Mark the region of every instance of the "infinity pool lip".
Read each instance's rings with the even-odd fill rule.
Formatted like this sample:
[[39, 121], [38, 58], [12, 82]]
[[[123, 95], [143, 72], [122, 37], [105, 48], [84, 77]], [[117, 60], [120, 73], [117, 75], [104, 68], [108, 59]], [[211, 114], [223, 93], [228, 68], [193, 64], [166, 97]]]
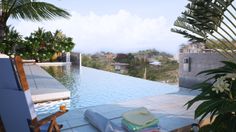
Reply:
[[[71, 93], [70, 105], [70, 109], [80, 108], [99, 105], [116, 103], [124, 101], [136, 99], [151, 96], [155, 96], [178, 92], [180, 87], [174, 85], [170, 85], [154, 81], [146, 80], [129, 76], [118, 74], [86, 67], [80, 67], [72, 65], [71, 67], [65, 66], [59, 66], [47, 67], [45, 68], [51, 75], [57, 79], [69, 89]], [[43, 109], [39, 108], [41, 112], [42, 111], [50, 112], [51, 110], [47, 110], [47, 106]]]
[[32, 95], [32, 99], [34, 103], [44, 102], [49, 101], [53, 101], [57, 100], [66, 99], [70, 98], [70, 91], [57, 80], [49, 74], [43, 69], [39, 66], [32, 63], [26, 63], [28, 64], [24, 64], [24, 70], [26, 74], [27, 80], [28, 83], [30, 87], [30, 91]]

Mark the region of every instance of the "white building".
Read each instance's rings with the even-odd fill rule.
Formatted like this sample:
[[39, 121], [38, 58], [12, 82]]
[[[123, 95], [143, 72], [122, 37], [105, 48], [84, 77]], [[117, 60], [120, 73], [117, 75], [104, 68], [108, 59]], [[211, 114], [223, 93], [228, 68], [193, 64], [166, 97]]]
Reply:
[[157, 61], [152, 61], [154, 62], [150, 62], [149, 64], [155, 66], [161, 66], [161, 62]]
[[116, 72], [119, 73], [127, 73], [128, 71], [128, 70], [127, 68], [129, 64], [125, 63], [112, 63], [112, 64], [114, 67]]

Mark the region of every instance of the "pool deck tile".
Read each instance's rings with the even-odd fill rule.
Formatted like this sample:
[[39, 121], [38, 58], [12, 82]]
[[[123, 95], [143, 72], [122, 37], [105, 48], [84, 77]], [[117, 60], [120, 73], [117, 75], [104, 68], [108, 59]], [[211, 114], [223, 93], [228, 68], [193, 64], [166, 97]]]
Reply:
[[69, 129], [65, 130], [61, 130], [64, 132], [73, 132], [73, 130]]
[[58, 119], [59, 122], [63, 124], [64, 123], [66, 124], [62, 131], [63, 132], [67, 132], [71, 131], [76, 132], [97, 132], [97, 130], [88, 123], [84, 118], [84, 114], [85, 110], [90, 109], [102, 114], [116, 124], [120, 126], [122, 113], [126, 112], [126, 111], [140, 107], [146, 107], [152, 112], [154, 116], [158, 118], [160, 123], [161, 132], [165, 132], [174, 130], [197, 122], [197, 120], [194, 120], [194, 109], [198, 105], [194, 105], [194, 108], [187, 110], [184, 106], [185, 103], [196, 95], [189, 92], [189, 90], [185, 90], [184, 92], [182, 91], [176, 93], [149, 97], [133, 100], [128, 101], [115, 104], [109, 104], [90, 107], [79, 109], [71, 110], [67, 113]]
[[[30, 90], [32, 95], [32, 98], [34, 102], [40, 102], [54, 100], [62, 99], [66, 99], [70, 97], [70, 91], [65, 88], [62, 84], [50, 75], [44, 70], [39, 66], [34, 64], [24, 64], [24, 68], [29, 86], [30, 86]], [[48, 83], [45, 83], [46, 82]]]
[[58, 124], [63, 124], [63, 129], [67, 129], [71, 128], [71, 127], [68, 122], [69, 121], [61, 121], [63, 122], [58, 122]]
[[[98, 130], [93, 127], [89, 125], [85, 125], [87, 126], [84, 126], [73, 128], [72, 129], [73, 132], [98, 132]], [[63, 130], [62, 132], [64, 132]]]

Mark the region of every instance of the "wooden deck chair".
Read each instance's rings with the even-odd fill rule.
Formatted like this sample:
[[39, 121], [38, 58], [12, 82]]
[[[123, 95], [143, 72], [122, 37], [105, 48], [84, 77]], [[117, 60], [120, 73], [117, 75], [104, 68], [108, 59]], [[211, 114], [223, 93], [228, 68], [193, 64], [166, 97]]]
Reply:
[[[51, 115], [40, 120], [37, 117], [36, 113], [34, 109], [34, 103], [33, 103], [29, 87], [27, 82], [26, 77], [23, 66], [23, 63], [20, 57], [15, 57], [13, 62], [9, 57], [0, 55], [0, 109], [0, 113], [1, 121], [0, 126], [5, 129], [1, 129], [0, 128], [1, 132], [7, 131], [6, 132], [34, 132], [46, 131], [51, 132], [56, 131], [54, 132], [59, 132], [61, 126], [56, 123], [56, 118], [67, 112], [67, 110], [63, 111], [59, 111]], [[14, 61], [15, 65], [12, 65]]]
[[[47, 125], [48, 124], [48, 128], [47, 130], [48, 132], [52, 132], [54, 131], [59, 132], [62, 125], [58, 125], [56, 121], [56, 118], [64, 114], [67, 110], [64, 111], [59, 111], [51, 115], [40, 120], [39, 121], [37, 117], [33, 118], [35, 119], [29, 120], [29, 123], [31, 131], [38, 132], [40, 132], [40, 127], [41, 129], [43, 125]], [[29, 86], [27, 82], [26, 77], [23, 66], [23, 64], [22, 60], [20, 56], [16, 56], [14, 59], [15, 64], [19, 79], [21, 86], [23, 91], [25, 91], [29, 90]], [[49, 124], [47, 123], [51, 123]]]

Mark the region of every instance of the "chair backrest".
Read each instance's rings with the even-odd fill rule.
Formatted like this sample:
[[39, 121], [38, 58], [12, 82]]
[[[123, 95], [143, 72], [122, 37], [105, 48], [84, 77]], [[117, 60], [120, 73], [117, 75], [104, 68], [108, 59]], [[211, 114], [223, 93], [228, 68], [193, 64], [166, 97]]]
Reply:
[[17, 72], [17, 76], [18, 75], [22, 90], [25, 91], [29, 90], [29, 87], [26, 76], [24, 69], [22, 60], [20, 56], [16, 56], [14, 59]]
[[8, 56], [1, 54], [0, 55], [0, 82], [1, 86], [0, 84], [0, 89], [15, 90], [17, 91], [20, 90], [19, 83], [20, 82], [16, 81], [17, 80], [15, 72], [14, 67], [12, 64], [12, 62]]
[[34, 105], [30, 91], [26, 76], [24, 69], [23, 64], [22, 58], [20, 56], [16, 56], [14, 59], [15, 64], [16, 68], [16, 72], [18, 76], [22, 91], [24, 91], [26, 99], [30, 113], [31, 117], [29, 120], [33, 120], [37, 118], [36, 111], [35, 113]]
[[37, 118], [36, 112], [34, 110], [34, 106], [29, 88], [24, 71], [23, 66], [23, 62], [22, 64], [21, 58], [17, 57], [13, 60], [15, 60], [15, 67], [13, 64], [10, 58], [0, 56], [0, 84], [1, 82], [0, 89], [0, 116], [5, 129], [7, 132], [20, 131], [28, 132], [30, 131], [28, 123], [28, 120], [32, 120], [36, 118]]

